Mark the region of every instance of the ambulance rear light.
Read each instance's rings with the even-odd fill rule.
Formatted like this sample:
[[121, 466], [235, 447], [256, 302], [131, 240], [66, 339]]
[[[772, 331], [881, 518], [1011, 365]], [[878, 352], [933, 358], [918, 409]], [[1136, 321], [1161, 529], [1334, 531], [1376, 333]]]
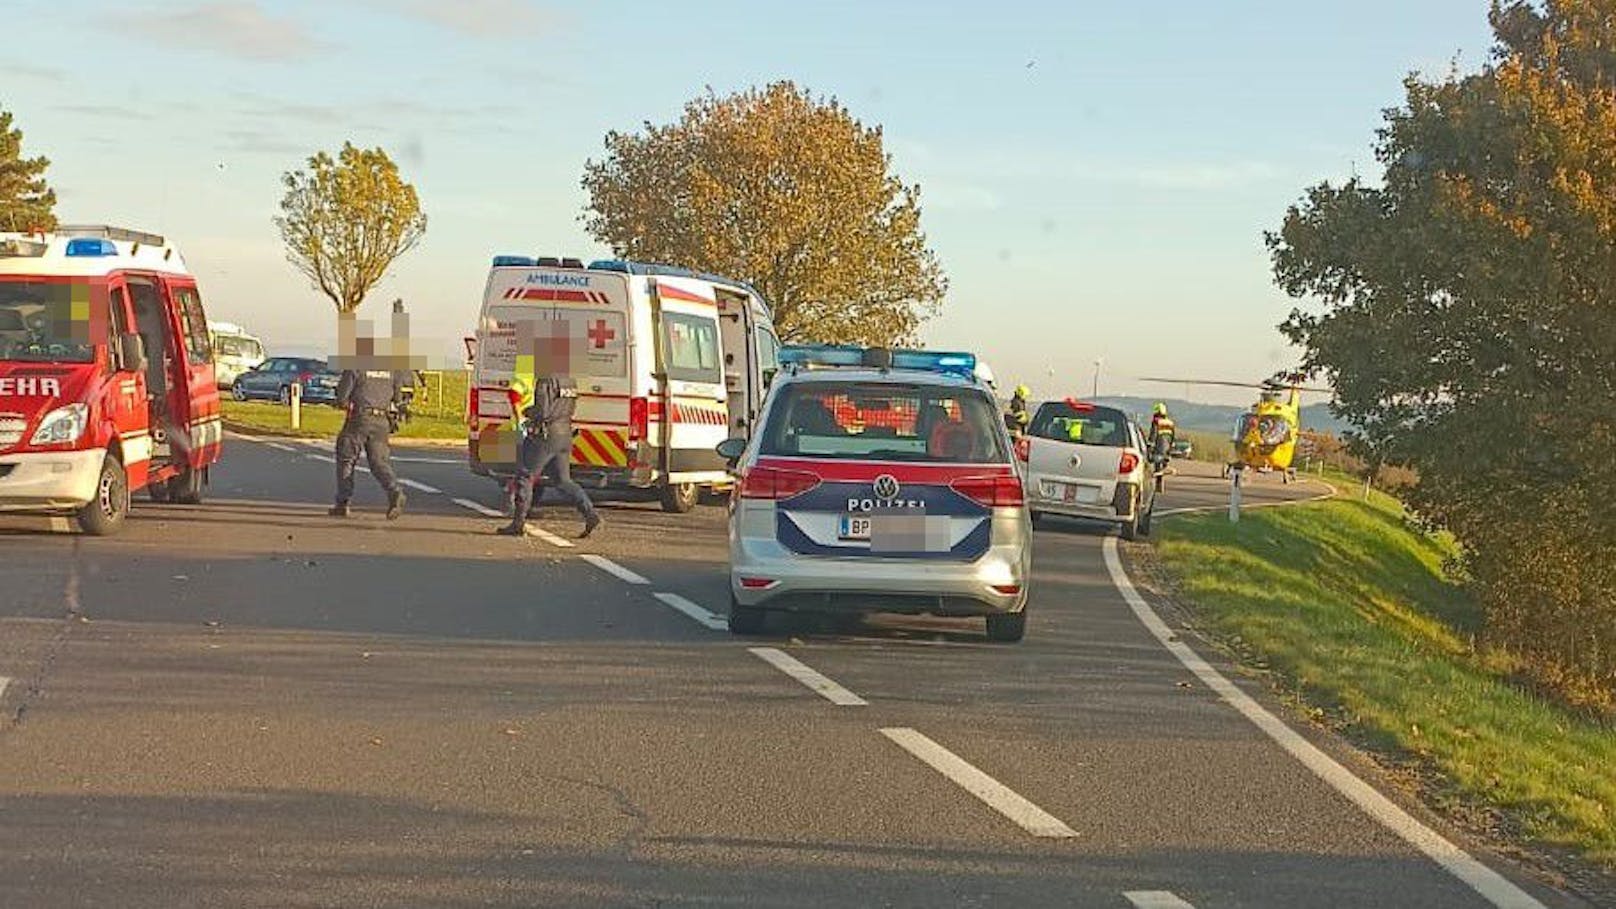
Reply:
[[740, 497], [744, 499], [765, 500], [780, 500], [792, 498], [818, 487], [822, 481], [821, 477], [811, 472], [790, 470], [758, 465], [747, 470], [741, 479]]
[[513, 255], [497, 255], [493, 258], [492, 267], [534, 267], [535, 261], [532, 257]]
[[114, 243], [110, 240], [98, 238], [76, 238], [68, 241], [65, 252], [66, 257], [98, 257], [117, 256], [118, 252]]
[[629, 400], [629, 424], [628, 441], [633, 442], [641, 442], [648, 440], [649, 430], [649, 413], [650, 409], [648, 399], [643, 397], [634, 397]]

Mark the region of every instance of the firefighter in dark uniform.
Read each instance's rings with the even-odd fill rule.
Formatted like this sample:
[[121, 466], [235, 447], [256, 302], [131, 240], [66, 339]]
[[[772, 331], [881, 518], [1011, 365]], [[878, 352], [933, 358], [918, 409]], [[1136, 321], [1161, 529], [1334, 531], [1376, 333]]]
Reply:
[[354, 474], [361, 451], [365, 454], [372, 475], [387, 493], [388, 501], [387, 520], [397, 519], [403, 512], [405, 496], [390, 463], [389, 436], [400, 416], [405, 382], [404, 374], [382, 370], [348, 370], [343, 372], [336, 392], [335, 405], [346, 410], [346, 420], [336, 442], [337, 491], [335, 504], [328, 513], [338, 517], [347, 517], [355, 486]]
[[[575, 507], [585, 522], [580, 538], [588, 538], [602, 522], [587, 494], [570, 476], [570, 462], [574, 436], [572, 422], [577, 402], [577, 383], [569, 376], [551, 375], [535, 381], [531, 387], [532, 405], [521, 408], [523, 436], [520, 444], [511, 523], [499, 530], [500, 534], [517, 536], [525, 534], [525, 523], [533, 497], [535, 484], [547, 471], [554, 479], [554, 485]], [[519, 375], [513, 385], [521, 398], [526, 398], [524, 376]]]

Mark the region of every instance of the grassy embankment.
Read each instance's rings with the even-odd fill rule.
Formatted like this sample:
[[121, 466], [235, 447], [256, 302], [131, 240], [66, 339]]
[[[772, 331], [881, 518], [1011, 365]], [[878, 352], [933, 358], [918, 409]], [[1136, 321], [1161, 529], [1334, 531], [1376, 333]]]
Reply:
[[1219, 515], [1185, 516], [1160, 524], [1158, 558], [1175, 588], [1211, 633], [1249, 664], [1271, 671], [1277, 686], [1319, 721], [1331, 725], [1392, 764], [1417, 770], [1425, 796], [1442, 808], [1510, 835], [1579, 852], [1612, 870], [1616, 864], [1616, 725], [1541, 698], [1508, 679], [1475, 641], [1482, 622], [1478, 607], [1442, 567], [1456, 549], [1446, 536], [1425, 534], [1410, 523], [1398, 501], [1375, 492], [1367, 503], [1354, 491], [1330, 502], [1248, 512], [1236, 526]]
[[[467, 431], [464, 416], [468, 376], [463, 372], [428, 373], [426, 385], [418, 391], [412, 417], [395, 437], [405, 439], [465, 439]], [[295, 430], [290, 427], [290, 408], [275, 403], [226, 401], [222, 404], [226, 423], [243, 431], [320, 438], [333, 438], [344, 422], [341, 411], [323, 404], [308, 404], [301, 407], [300, 427]]]

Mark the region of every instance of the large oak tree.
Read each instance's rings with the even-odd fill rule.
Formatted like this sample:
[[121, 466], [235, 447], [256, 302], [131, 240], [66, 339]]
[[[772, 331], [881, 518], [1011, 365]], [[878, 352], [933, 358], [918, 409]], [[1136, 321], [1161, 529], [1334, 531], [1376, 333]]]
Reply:
[[920, 227], [919, 188], [893, 175], [880, 128], [863, 125], [835, 100], [822, 100], [786, 81], [728, 96], [709, 93], [690, 102], [677, 123], [645, 126], [642, 133], [608, 133], [605, 158], [587, 163], [583, 184], [591, 199], [585, 219], [589, 232], [622, 256], [695, 268], [750, 282], [773, 304], [776, 324], [786, 340], [882, 344], [912, 341], [924, 319], [936, 312], [948, 283]]

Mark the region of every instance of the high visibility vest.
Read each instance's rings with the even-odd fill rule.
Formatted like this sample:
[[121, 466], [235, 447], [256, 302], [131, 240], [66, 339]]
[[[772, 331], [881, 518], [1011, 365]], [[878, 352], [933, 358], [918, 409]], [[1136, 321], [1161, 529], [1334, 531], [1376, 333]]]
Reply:
[[536, 369], [533, 355], [519, 355], [516, 359], [512, 378], [508, 387], [508, 392], [512, 400], [513, 420], [520, 421], [527, 409], [533, 406], [536, 393]]

